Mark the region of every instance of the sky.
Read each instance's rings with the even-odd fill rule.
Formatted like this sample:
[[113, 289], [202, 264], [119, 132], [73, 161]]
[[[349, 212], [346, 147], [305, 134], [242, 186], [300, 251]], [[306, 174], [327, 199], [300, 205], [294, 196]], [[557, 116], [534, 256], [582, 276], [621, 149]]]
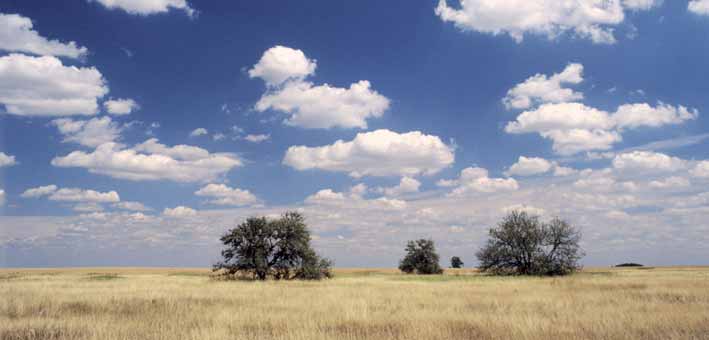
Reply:
[[300, 211], [307, 217], [315, 248], [341, 267], [391, 267], [397, 265], [408, 239], [433, 238], [445, 266], [450, 256], [460, 256], [468, 266], [476, 265], [475, 252], [485, 242], [488, 230], [511, 210], [527, 211], [545, 220], [559, 216], [582, 230], [585, 266], [604, 266], [629, 261], [655, 265], [707, 265], [709, 250], [709, 89], [709, 0], [575, 0], [441, 0], [341, 1], [75, 0], [67, 1], [5, 0], [0, 3], [0, 267], [101, 266], [209, 266], [219, 259], [219, 236], [251, 215], [276, 217], [288, 210]]

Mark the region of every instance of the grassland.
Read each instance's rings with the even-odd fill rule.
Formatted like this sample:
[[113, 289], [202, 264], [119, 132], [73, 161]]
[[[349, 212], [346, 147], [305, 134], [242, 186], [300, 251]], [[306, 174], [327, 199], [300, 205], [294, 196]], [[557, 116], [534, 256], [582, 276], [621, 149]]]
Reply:
[[91, 339], [109, 340], [126, 339], [304, 339], [598, 339], [709, 339], [709, 268], [655, 268], [651, 269], [597, 269], [562, 278], [487, 277], [471, 271], [449, 271], [443, 276], [403, 276], [392, 270], [337, 270], [335, 279], [319, 282], [225, 282], [210, 279], [208, 271], [196, 269], [120, 269], [0, 270], [0, 340]]

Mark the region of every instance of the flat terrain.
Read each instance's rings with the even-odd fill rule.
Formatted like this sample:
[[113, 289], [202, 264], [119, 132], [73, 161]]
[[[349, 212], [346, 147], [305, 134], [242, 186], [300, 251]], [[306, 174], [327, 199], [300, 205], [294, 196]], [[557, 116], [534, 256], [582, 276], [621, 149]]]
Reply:
[[443, 276], [404, 276], [393, 270], [336, 270], [336, 279], [319, 282], [228, 282], [211, 280], [206, 269], [131, 269], [82, 269], [0, 270], [0, 340], [57, 339], [132, 339], [304, 339], [671, 339], [709, 339], [709, 268], [590, 269], [570, 277], [550, 278], [488, 277], [469, 270], [449, 271]]

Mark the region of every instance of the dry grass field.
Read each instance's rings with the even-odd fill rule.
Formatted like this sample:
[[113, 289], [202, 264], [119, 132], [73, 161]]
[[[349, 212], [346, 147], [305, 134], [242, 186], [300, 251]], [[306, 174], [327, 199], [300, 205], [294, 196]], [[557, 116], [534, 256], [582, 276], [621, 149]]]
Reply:
[[226, 282], [209, 279], [209, 271], [196, 269], [100, 269], [0, 270], [0, 340], [65, 339], [135, 340], [140, 339], [300, 339], [305, 340], [344, 339], [709, 339], [709, 268], [652, 268], [648, 269], [592, 269], [569, 277], [551, 278], [487, 277], [471, 271], [448, 272], [443, 276], [404, 276], [392, 270], [336, 270], [336, 279], [319, 282]]

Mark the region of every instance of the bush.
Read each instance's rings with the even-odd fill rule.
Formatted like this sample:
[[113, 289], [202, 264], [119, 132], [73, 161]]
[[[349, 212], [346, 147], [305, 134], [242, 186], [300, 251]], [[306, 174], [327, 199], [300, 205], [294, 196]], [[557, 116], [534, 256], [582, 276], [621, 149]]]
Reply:
[[464, 265], [463, 261], [457, 256], [453, 256], [451, 259], [451, 268], [462, 268]]
[[439, 264], [439, 256], [436, 252], [434, 242], [431, 240], [421, 239], [414, 241], [409, 241], [406, 248], [407, 255], [400, 262], [399, 269], [405, 273], [430, 274], [441, 274], [443, 271]]
[[623, 263], [615, 266], [616, 267], [644, 267], [644, 265], [636, 263]]
[[579, 231], [568, 223], [560, 219], [556, 218], [547, 223], [540, 222], [538, 216], [531, 216], [524, 212], [514, 212], [507, 215], [499, 225], [489, 231], [489, 238], [486, 245], [476, 254], [480, 262], [479, 269], [483, 272], [498, 274], [533, 275], [565, 275], [580, 269], [579, 260], [584, 255], [579, 245], [581, 236]]
[[220, 240], [225, 246], [222, 252], [223, 261], [214, 265], [213, 271], [221, 271], [226, 275], [233, 276], [239, 274], [251, 275], [254, 279], [265, 280], [270, 277], [279, 280], [304, 279], [313, 280], [331, 277], [331, 261], [319, 257], [310, 245], [310, 233], [301, 214], [296, 212], [288, 212], [278, 219], [270, 220], [264, 217], [253, 217], [248, 219], [222, 236]]

